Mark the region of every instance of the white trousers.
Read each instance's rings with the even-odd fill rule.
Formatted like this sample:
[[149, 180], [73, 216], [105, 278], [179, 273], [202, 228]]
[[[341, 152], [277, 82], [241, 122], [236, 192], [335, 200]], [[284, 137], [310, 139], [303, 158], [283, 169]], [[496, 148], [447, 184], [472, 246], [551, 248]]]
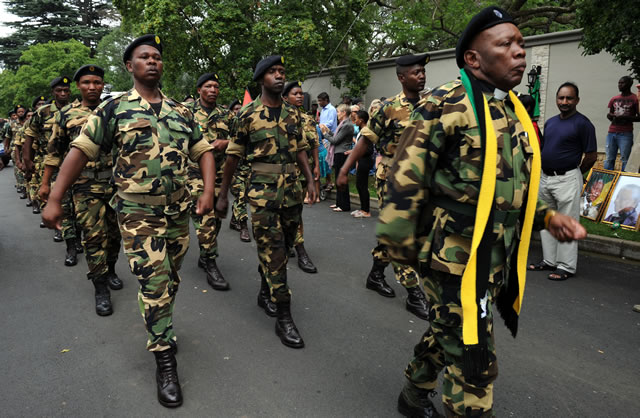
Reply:
[[[550, 208], [555, 210], [560, 213], [570, 216], [579, 221], [580, 199], [583, 183], [583, 177], [579, 168], [567, 172], [563, 175], [548, 176], [543, 173], [541, 175], [541, 182], [539, 192], [539, 198], [547, 202]], [[554, 266], [570, 273], [575, 274], [577, 265], [578, 253], [578, 246], [577, 241], [566, 243], [559, 243], [548, 231], [544, 230], [541, 233], [541, 238], [544, 262], [551, 266]]]

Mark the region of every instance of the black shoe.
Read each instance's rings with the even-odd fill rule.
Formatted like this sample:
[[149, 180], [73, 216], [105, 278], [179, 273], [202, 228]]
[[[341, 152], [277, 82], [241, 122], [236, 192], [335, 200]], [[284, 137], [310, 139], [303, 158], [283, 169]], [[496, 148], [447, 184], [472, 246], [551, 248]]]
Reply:
[[425, 320], [429, 320], [429, 305], [424, 294], [418, 285], [411, 288], [406, 289], [408, 293], [406, 301], [406, 310], [412, 313], [419, 318]]
[[304, 342], [297, 329], [290, 312], [290, 302], [281, 302], [277, 304], [277, 318], [275, 328], [276, 334], [284, 345], [293, 348], [304, 348]]
[[39, 205], [39, 204], [36, 203], [38, 202], [34, 202], [33, 204], [32, 211], [33, 214], [40, 214], [41, 212]]
[[380, 263], [374, 261], [373, 267], [366, 281], [366, 288], [375, 291], [382, 296], [391, 298], [395, 297], [395, 293], [393, 289], [387, 284], [384, 278], [384, 272], [385, 266]]
[[92, 279], [95, 289], [95, 307], [97, 315], [102, 316], [108, 316], [113, 313], [113, 309], [110, 297], [110, 292], [107, 284], [107, 280], [105, 275]]
[[298, 264], [301, 270], [307, 273], [317, 273], [317, 269], [313, 263], [310, 259], [305, 249], [303, 244], [300, 244], [294, 247], [297, 253], [298, 259]]
[[32, 207], [33, 205], [33, 201], [32, 201], [28, 198], [27, 197], [26, 207]]
[[246, 221], [244, 222], [239, 223], [240, 227], [240, 240], [244, 242], [251, 242], [251, 239], [250, 234], [247, 225]]
[[156, 375], [158, 401], [165, 407], [172, 408], [182, 405], [183, 401], [181, 389], [177, 372], [177, 363], [175, 357], [174, 350], [171, 349], [158, 352], [154, 352], [157, 366]]
[[204, 269], [207, 274], [207, 281], [214, 290], [223, 291], [229, 290], [230, 286], [218, 268], [215, 259], [210, 259], [206, 260], [199, 258], [198, 262], [198, 266]]
[[438, 413], [429, 397], [432, 397], [436, 395], [436, 391], [430, 391], [417, 388], [410, 383], [408, 383], [402, 391], [398, 399], [398, 410], [403, 416], [413, 418], [438, 418], [443, 416]]
[[80, 237], [76, 238], [76, 243], [75, 245], [76, 251], [78, 254], [82, 254], [84, 251], [84, 250]]
[[294, 258], [296, 257], [296, 253], [293, 248], [290, 248], [289, 251], [289, 258]]
[[67, 246], [65, 260], [64, 262], [65, 266], [75, 266], [77, 263], [77, 256], [75, 240], [76, 242], [76, 238], [66, 239], [66, 244]]
[[42, 228], [46, 228], [46, 226], [42, 220], [39, 225], [41, 229]]
[[19, 198], [22, 199], [27, 199], [27, 196], [26, 191], [23, 190], [20, 195]]
[[123, 288], [123, 282], [118, 276], [115, 271], [115, 262], [109, 262], [108, 265], [107, 282], [110, 289], [115, 290], [119, 290]]
[[267, 282], [259, 267], [258, 269], [261, 276], [261, 286], [260, 291], [257, 298], [257, 305], [264, 310], [267, 315], [271, 317], [277, 316], [277, 308], [275, 303], [271, 301], [270, 290]]
[[64, 241], [62, 237], [62, 232], [59, 230], [55, 230], [53, 238], [54, 243], [55, 242], [60, 242]]

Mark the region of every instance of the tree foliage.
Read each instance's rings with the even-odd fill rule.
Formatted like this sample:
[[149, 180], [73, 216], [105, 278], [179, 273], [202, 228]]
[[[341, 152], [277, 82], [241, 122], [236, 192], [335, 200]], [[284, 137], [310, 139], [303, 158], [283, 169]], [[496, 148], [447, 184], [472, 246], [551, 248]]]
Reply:
[[[52, 79], [59, 76], [71, 77], [78, 68], [89, 61], [90, 49], [78, 41], [72, 40], [64, 42], [51, 42], [32, 45], [23, 52], [19, 60], [20, 66], [17, 71], [5, 70], [0, 74], [0, 114], [5, 114], [18, 103], [29, 107], [36, 96], [43, 95], [48, 98], [50, 97], [50, 89], [49, 84]], [[72, 94], [77, 92], [72, 82]]]
[[640, 9], [635, 3], [621, 0], [614, 0], [606, 2], [606, 7], [603, 7], [603, 2], [594, 0], [581, 0], [578, 12], [578, 22], [584, 29], [584, 35], [581, 45], [584, 49], [586, 54], [596, 54], [604, 50], [613, 55], [616, 62], [622, 65], [628, 65], [636, 79], [640, 79], [640, 33], [636, 28], [640, 19]]
[[15, 30], [11, 35], [0, 39], [0, 59], [6, 68], [16, 69], [19, 64], [18, 60], [22, 52], [31, 45], [53, 41], [66, 41], [72, 39], [78, 40], [91, 49], [92, 56], [100, 39], [110, 30], [108, 25], [119, 18], [110, 0], [4, 0], [8, 12], [14, 15], [19, 19], [6, 24]]
[[131, 76], [127, 71], [122, 60], [122, 54], [127, 45], [133, 40], [133, 36], [126, 33], [120, 26], [114, 28], [106, 35], [101, 40], [97, 46], [95, 57], [91, 61], [105, 69], [105, 83], [111, 84], [111, 91], [124, 91], [129, 90], [132, 86], [132, 81]]

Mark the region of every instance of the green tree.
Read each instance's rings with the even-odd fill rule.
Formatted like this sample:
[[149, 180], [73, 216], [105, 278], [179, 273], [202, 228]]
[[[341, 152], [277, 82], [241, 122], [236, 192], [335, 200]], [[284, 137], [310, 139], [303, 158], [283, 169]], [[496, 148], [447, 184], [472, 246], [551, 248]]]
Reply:
[[106, 35], [102, 39], [97, 46], [94, 61], [95, 63], [105, 69], [105, 83], [111, 84], [111, 91], [124, 91], [129, 90], [132, 86], [132, 80], [123, 63], [122, 58], [123, 52], [127, 45], [133, 40], [133, 36], [128, 34], [119, 26], [114, 28]]
[[110, 30], [108, 25], [119, 18], [110, 0], [4, 0], [7, 11], [19, 18], [6, 24], [15, 30], [11, 35], [0, 39], [0, 59], [3, 63], [5, 68], [17, 69], [19, 63], [18, 59], [23, 51], [30, 45], [54, 41], [66, 41], [70, 39], [76, 39], [91, 48], [92, 54], [100, 39]]
[[[64, 42], [51, 42], [32, 45], [24, 51], [19, 60], [20, 66], [17, 71], [5, 70], [0, 75], [0, 114], [6, 113], [17, 104], [22, 104], [29, 107], [36, 96], [43, 95], [49, 98], [50, 94], [49, 84], [52, 79], [59, 76], [66, 76], [71, 78], [77, 69], [88, 62], [90, 49], [78, 41], [71, 40]], [[77, 96], [78, 92], [72, 82], [72, 94]]]
[[616, 0], [606, 2], [606, 7], [602, 7], [604, 2], [592, 0], [582, 0], [578, 9], [578, 22], [584, 29], [584, 35], [581, 45], [587, 55], [596, 54], [604, 50], [612, 55], [617, 63], [630, 66], [633, 75], [636, 79], [640, 79], [640, 32], [635, 28], [640, 20], [640, 9], [635, 3], [626, 1]]

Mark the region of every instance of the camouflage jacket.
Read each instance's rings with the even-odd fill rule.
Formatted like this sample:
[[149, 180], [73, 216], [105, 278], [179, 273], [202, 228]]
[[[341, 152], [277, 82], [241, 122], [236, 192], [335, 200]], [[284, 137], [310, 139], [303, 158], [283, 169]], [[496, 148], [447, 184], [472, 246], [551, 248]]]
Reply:
[[[84, 125], [92, 113], [92, 109], [83, 105], [78, 99], [72, 103], [62, 108], [56, 115], [53, 127], [53, 132], [47, 146], [47, 154], [44, 160], [45, 165], [59, 167], [70, 148], [71, 141], [79, 136]], [[113, 158], [111, 153], [101, 153], [96, 161], [89, 161], [85, 167], [85, 171], [90, 170], [97, 172], [113, 169]], [[80, 182], [88, 180], [87, 177], [82, 176], [77, 180]], [[102, 179], [108, 182], [110, 179]]]
[[414, 108], [411, 102], [406, 98], [405, 94], [402, 92], [397, 95], [385, 101], [380, 109], [372, 116], [367, 125], [362, 131], [361, 136], [376, 144], [377, 149], [382, 155], [390, 158], [394, 157], [399, 139], [405, 127], [409, 121], [410, 115]]
[[122, 95], [103, 102], [89, 117], [80, 134], [71, 144], [85, 153], [90, 160], [96, 160], [102, 153], [113, 154], [113, 177], [116, 187], [123, 192], [159, 195], [169, 195], [174, 192], [185, 188], [187, 180], [187, 160], [198, 161], [204, 152], [211, 151], [211, 146], [203, 139], [198, 125], [189, 109], [162, 94], [162, 108], [157, 116], [151, 105], [133, 89]]
[[[229, 140], [231, 137], [233, 121], [234, 117], [232, 113], [220, 106], [213, 108], [209, 114], [204, 110], [199, 99], [191, 103], [185, 105], [193, 114], [196, 121], [199, 125], [204, 139], [210, 144], [219, 139]], [[217, 173], [221, 173], [226, 153], [214, 151], [214, 155]], [[199, 166], [192, 162], [189, 166], [189, 176], [201, 177]], [[221, 181], [221, 176], [217, 175], [216, 182]]]
[[41, 106], [33, 115], [29, 123], [25, 129], [25, 137], [32, 137], [32, 148], [34, 149], [35, 153], [34, 157], [41, 159], [43, 159], [47, 152], [47, 145], [53, 132], [53, 126], [58, 109], [54, 101], [50, 104]]
[[23, 142], [25, 123], [21, 123], [17, 120], [13, 120], [6, 123], [3, 129], [3, 139], [8, 137], [9, 141], [9, 152], [13, 153], [13, 151], [16, 146], [22, 146]]
[[313, 169], [314, 159], [313, 150], [319, 148], [319, 136], [316, 127], [316, 123], [312, 116], [302, 111], [300, 111], [303, 121], [303, 134], [309, 146], [307, 153], [308, 158], [311, 169]]
[[[455, 81], [439, 87], [420, 101], [401, 137], [389, 176], [389, 187], [385, 206], [380, 215], [377, 233], [380, 242], [386, 244], [393, 259], [403, 263], [414, 263], [418, 261], [425, 267], [461, 276], [468, 260], [475, 217], [446, 209], [433, 203], [439, 199], [469, 205], [475, 213], [481, 181], [483, 151], [478, 125], [469, 99], [460, 81]], [[528, 137], [517, 117], [508, 98], [503, 101], [494, 98], [492, 93], [484, 93], [488, 103], [498, 141], [497, 178], [495, 196], [495, 209], [503, 211], [524, 210], [533, 153]], [[511, 255], [519, 237], [519, 224], [508, 227], [496, 221], [493, 226], [494, 240], [492, 251], [492, 268], [494, 273], [510, 266]], [[542, 229], [547, 206], [538, 200], [534, 229]]]
[[[245, 158], [249, 164], [258, 163], [276, 164], [283, 165], [296, 163], [297, 152], [309, 149], [309, 145], [303, 135], [303, 122], [300, 112], [292, 106], [283, 102], [281, 106], [280, 115], [277, 120], [271, 117], [269, 110], [262, 102], [259, 96], [254, 101], [242, 108], [238, 114], [234, 129], [235, 133], [225, 153], [241, 158]], [[302, 203], [302, 187], [295, 172], [271, 173], [256, 171], [253, 166], [247, 191], [247, 199], [251, 205], [272, 208], [289, 207]]]

